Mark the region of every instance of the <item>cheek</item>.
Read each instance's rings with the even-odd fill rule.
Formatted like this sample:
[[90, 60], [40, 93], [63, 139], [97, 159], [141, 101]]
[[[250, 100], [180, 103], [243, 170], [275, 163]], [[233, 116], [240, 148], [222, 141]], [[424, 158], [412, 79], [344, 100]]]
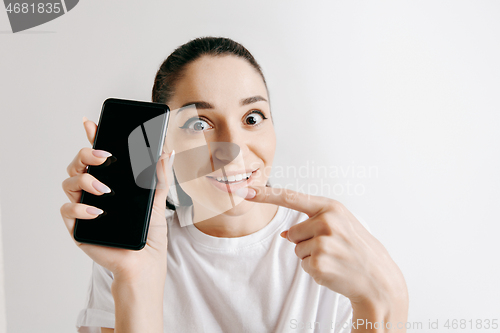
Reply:
[[265, 185], [266, 181], [270, 176], [274, 157], [276, 148], [276, 138], [273, 130], [272, 132], [267, 133], [259, 135], [255, 139], [254, 144], [252, 148], [255, 154], [260, 161], [262, 161], [263, 165], [259, 163], [257, 166], [261, 168], [257, 176], [264, 183], [257, 185]]
[[275, 154], [276, 146], [276, 136], [274, 130], [274, 129], [269, 131], [263, 135], [259, 137], [258, 144], [258, 149], [261, 153], [260, 154], [261, 159], [267, 164], [272, 164], [273, 159]]
[[172, 128], [169, 132], [168, 130], [165, 142], [170, 151], [175, 149], [176, 153], [199, 147], [206, 146], [207, 142], [205, 135], [201, 134], [192, 134], [190, 135], [186, 134], [181, 130], [176, 128]]

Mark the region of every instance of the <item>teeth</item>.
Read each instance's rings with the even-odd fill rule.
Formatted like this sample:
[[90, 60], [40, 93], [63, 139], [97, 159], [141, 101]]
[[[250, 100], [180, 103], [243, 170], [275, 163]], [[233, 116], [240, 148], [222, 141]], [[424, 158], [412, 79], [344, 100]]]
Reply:
[[229, 176], [227, 178], [225, 177], [217, 177], [216, 179], [220, 182], [231, 182], [240, 181], [244, 179], [248, 179], [252, 174], [251, 172], [249, 173], [241, 174]]

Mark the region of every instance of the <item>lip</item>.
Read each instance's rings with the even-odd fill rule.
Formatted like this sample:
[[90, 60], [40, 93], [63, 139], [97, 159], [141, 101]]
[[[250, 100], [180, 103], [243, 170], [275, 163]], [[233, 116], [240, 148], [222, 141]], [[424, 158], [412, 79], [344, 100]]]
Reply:
[[[257, 171], [258, 169], [253, 170], [251, 169], [246, 169], [248, 170], [240, 171], [232, 171], [224, 170], [225, 172], [225, 176], [234, 176], [240, 174], [244, 174], [253, 173]], [[216, 178], [219, 177], [224, 177], [224, 174], [220, 173], [221, 174], [217, 173], [218, 174], [211, 174], [206, 176], [209, 177]]]
[[226, 175], [228, 176], [252, 172], [252, 175], [247, 179], [232, 183], [223, 183], [219, 182], [216, 178], [212, 178], [215, 176], [206, 176], [207, 179], [218, 189], [226, 193], [232, 193], [241, 188], [251, 185], [253, 182], [253, 178], [255, 173], [258, 169], [257, 170], [245, 172], [227, 172]]

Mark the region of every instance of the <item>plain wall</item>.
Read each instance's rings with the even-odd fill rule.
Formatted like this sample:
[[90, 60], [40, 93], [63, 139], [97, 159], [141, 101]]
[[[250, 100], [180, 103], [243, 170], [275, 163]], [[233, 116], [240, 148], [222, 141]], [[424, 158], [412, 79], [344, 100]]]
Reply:
[[[310, 171], [301, 177], [288, 173], [274, 176], [272, 183], [337, 198], [368, 223], [373, 234], [384, 244], [405, 275], [410, 294], [410, 321], [427, 325], [429, 320], [464, 319], [493, 319], [500, 314], [499, 224], [500, 180], [500, 98], [500, 3], [496, 1], [344, 1], [333, 2], [277, 1], [230, 2], [226, 1], [86, 1], [82, 1], [69, 13], [49, 23], [18, 34], [11, 34], [6, 12], [0, 9], [0, 175], [7, 323], [9, 332], [73, 332], [78, 312], [83, 307], [91, 271], [91, 260], [73, 244], [58, 210], [68, 200], [61, 188], [68, 165], [81, 147], [89, 146], [81, 121], [83, 115], [97, 122], [102, 102], [109, 97], [149, 101], [154, 76], [160, 63], [174, 48], [197, 36], [218, 35], [232, 38], [246, 46], [261, 64], [269, 86], [271, 103], [278, 140], [275, 169], [290, 167]], [[329, 175], [311, 175], [328, 167]]]
[[1, 226], [2, 228], [1, 213], [1, 204], [0, 207], [0, 333], [6, 332], [7, 326], [6, 319], [5, 296], [4, 269], [4, 259], [3, 248], [2, 239], [3, 241]]

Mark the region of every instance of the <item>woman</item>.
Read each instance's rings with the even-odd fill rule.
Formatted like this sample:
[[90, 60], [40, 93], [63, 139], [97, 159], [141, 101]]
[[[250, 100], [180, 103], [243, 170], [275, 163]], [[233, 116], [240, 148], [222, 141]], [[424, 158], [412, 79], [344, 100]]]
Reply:
[[[79, 332], [132, 332], [293, 332], [300, 329], [324, 332], [377, 331], [391, 327], [390, 332], [403, 332], [408, 310], [408, 295], [404, 278], [386, 250], [340, 202], [326, 198], [311, 196], [291, 191], [277, 191], [268, 186], [268, 170], [272, 166], [276, 141], [265, 79], [257, 62], [243, 46], [229, 39], [208, 37], [193, 40], [177, 48], [162, 64], [156, 76], [152, 95], [153, 102], [167, 103], [171, 110], [167, 139], [157, 168], [161, 184], [155, 193], [154, 205], [146, 247], [139, 252], [77, 243], [94, 261], [92, 280], [86, 306], [78, 316]], [[100, 165], [109, 156], [106, 152], [83, 148], [68, 167], [69, 178], [63, 182], [63, 188], [72, 202], [62, 205], [61, 214], [71, 235], [76, 218], [93, 219], [101, 212], [96, 208], [79, 204], [82, 190], [98, 195], [108, 191], [107, 187], [85, 172], [87, 165]], [[191, 149], [208, 149], [213, 173], [200, 173], [207, 161], [189, 163]], [[172, 163], [177, 181], [176, 191], [170, 195], [181, 199], [176, 211], [167, 197], [168, 189], [164, 175], [171, 173]], [[96, 123], [83, 119], [88, 138], [92, 144], [96, 131]]]

